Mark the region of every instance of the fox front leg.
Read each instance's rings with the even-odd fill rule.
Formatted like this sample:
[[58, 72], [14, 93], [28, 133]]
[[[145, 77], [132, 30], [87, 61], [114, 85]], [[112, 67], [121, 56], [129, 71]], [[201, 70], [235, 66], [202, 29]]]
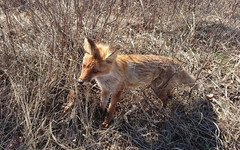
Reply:
[[101, 92], [100, 107], [101, 111], [104, 112], [105, 112], [107, 105], [109, 101], [110, 96], [110, 92], [105, 90], [102, 90]]
[[109, 106], [107, 110], [107, 114], [106, 114], [104, 122], [102, 124], [103, 127], [107, 128], [110, 124], [114, 115], [115, 110], [117, 105], [118, 100], [119, 101], [122, 91], [123, 90], [119, 91], [115, 93], [112, 95], [112, 99]]

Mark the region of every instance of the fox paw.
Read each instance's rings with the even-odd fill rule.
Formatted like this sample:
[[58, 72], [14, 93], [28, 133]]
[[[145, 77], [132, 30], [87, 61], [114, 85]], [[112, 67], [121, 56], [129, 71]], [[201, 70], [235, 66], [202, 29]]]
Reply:
[[110, 125], [108, 123], [104, 121], [101, 125], [102, 127], [106, 128]]

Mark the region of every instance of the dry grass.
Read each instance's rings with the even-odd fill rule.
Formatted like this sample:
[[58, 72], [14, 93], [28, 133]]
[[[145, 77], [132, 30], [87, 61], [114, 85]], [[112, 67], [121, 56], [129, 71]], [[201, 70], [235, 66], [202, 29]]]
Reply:
[[[0, 38], [0, 137], [0, 149], [202, 149], [240, 149], [240, 57], [240, 12], [238, 0], [201, 1], [193, 0], [177, 1], [171, 0], [159, 1], [141, 0], [131, 1], [113, 0], [99, 1], [87, 0], [81, 1], [77, 0], [47, 1], [30, 0], [26, 1], [22, 0], [1, 0], [0, 5]], [[134, 53], [163, 55], [176, 58], [181, 61], [184, 67], [198, 77], [198, 82], [205, 86], [199, 91], [189, 89], [177, 88], [172, 98], [169, 106], [165, 109], [160, 109], [161, 104], [151, 91], [147, 89], [137, 89], [125, 91], [116, 112], [114, 121], [108, 129], [104, 129], [99, 126], [103, 119], [99, 112], [99, 88], [94, 84], [84, 87], [80, 86], [75, 80], [80, 74], [83, 52], [82, 45], [85, 35], [97, 40], [112, 44], [117, 43], [122, 46], [122, 53]]]

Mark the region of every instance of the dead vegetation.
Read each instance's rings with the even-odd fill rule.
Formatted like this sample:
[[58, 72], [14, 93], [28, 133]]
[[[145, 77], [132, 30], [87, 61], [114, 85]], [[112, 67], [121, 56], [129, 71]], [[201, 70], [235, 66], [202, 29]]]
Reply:
[[[240, 149], [240, 143], [240, 77], [240, 27], [239, 4], [237, 0], [202, 1], [192, 0], [178, 1], [168, 0], [160, 1], [140, 0], [132, 1], [112, 0], [100, 1], [86, 0], [82, 1], [76, 0], [49, 1], [29, 0], [1, 0], [0, 5], [0, 60], [0, 149], [202, 149]], [[167, 109], [161, 109], [161, 103], [149, 89], [135, 89], [125, 91], [118, 106], [114, 120], [109, 129], [104, 129], [99, 126], [103, 119], [98, 109], [99, 101], [99, 88], [94, 84], [85, 87], [78, 85], [76, 80], [80, 74], [83, 52], [82, 45], [85, 35], [110, 44], [119, 43], [122, 47], [122, 53], [131, 53], [164, 55], [178, 59], [186, 69], [198, 77], [198, 82], [205, 86], [201, 91], [181, 88], [177, 88]]]

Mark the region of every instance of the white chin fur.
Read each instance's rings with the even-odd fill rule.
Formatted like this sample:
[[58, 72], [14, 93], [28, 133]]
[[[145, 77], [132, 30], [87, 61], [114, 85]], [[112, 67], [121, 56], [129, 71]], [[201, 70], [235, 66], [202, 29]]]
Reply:
[[86, 85], [90, 82], [83, 82], [83, 85]]
[[96, 78], [92, 78], [89, 82], [83, 82], [83, 85], [87, 85], [88, 84]]

